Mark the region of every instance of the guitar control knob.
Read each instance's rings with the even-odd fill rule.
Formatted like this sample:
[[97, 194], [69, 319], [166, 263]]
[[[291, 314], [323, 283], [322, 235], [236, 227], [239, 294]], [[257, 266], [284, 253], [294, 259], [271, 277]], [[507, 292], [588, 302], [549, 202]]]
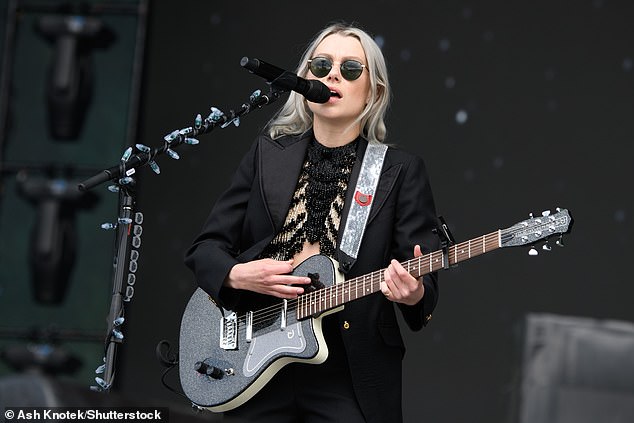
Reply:
[[219, 367], [212, 366], [200, 361], [195, 363], [194, 368], [198, 373], [208, 376], [215, 379], [221, 379], [224, 373]]

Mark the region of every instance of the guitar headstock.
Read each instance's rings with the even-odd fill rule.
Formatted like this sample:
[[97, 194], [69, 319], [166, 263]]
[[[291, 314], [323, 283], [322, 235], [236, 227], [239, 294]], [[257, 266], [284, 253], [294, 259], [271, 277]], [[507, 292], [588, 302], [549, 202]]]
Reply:
[[[555, 236], [559, 235], [560, 239], [557, 240], [557, 245], [563, 246], [561, 238], [566, 233], [570, 233], [573, 220], [567, 209], [557, 208], [555, 213], [548, 211], [542, 212], [541, 216], [533, 217], [532, 213], [530, 218], [520, 222], [506, 229], [501, 230], [501, 247], [531, 245], [540, 240], [545, 240]], [[538, 251], [531, 249], [530, 255], [536, 255]], [[545, 250], [550, 248], [545, 246]]]

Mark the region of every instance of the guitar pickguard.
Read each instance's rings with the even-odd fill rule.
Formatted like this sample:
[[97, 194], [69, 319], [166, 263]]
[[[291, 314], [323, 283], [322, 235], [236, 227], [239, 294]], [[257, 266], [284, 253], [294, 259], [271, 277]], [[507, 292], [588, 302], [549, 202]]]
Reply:
[[302, 329], [302, 324], [298, 322], [289, 326], [282, 330], [277, 330], [254, 337], [250, 344], [244, 364], [243, 369], [244, 375], [248, 377], [255, 375], [270, 359], [278, 355], [289, 354], [299, 354], [305, 350], [306, 344]]
[[[342, 307], [300, 320], [297, 319], [297, 301], [290, 304], [282, 302], [252, 312], [252, 316], [220, 307], [212, 301], [207, 293], [199, 287], [190, 298], [182, 318], [180, 335], [179, 368], [181, 385], [185, 394], [195, 404], [217, 412], [230, 410], [242, 404], [254, 395], [284, 366], [293, 362], [321, 364], [327, 357], [328, 351], [321, 328], [321, 317], [338, 310]], [[335, 262], [326, 256], [318, 255], [302, 262], [292, 274], [306, 276], [311, 274], [325, 289], [339, 281]], [[201, 364], [216, 369], [216, 377], [200, 372]]]

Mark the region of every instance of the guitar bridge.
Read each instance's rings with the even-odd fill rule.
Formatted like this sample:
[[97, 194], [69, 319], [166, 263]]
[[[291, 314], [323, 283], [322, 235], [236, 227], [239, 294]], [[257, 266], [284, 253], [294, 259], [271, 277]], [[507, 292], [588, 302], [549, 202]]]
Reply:
[[219, 344], [220, 348], [227, 350], [233, 350], [237, 349], [237, 341], [238, 327], [237, 316], [235, 312], [232, 312], [226, 316], [220, 319], [220, 329]]

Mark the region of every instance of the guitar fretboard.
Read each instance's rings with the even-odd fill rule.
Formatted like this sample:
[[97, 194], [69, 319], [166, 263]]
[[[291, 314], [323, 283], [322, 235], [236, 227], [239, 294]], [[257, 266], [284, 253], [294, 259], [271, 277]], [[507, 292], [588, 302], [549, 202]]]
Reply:
[[[385, 268], [377, 271], [361, 276], [308, 293], [300, 295], [297, 300], [297, 316], [298, 320], [323, 312], [379, 291]], [[447, 249], [447, 267], [471, 258], [500, 248], [500, 231], [497, 231], [451, 246]], [[444, 252], [440, 250], [434, 252], [411, 259], [400, 264], [415, 278], [446, 268]]]

